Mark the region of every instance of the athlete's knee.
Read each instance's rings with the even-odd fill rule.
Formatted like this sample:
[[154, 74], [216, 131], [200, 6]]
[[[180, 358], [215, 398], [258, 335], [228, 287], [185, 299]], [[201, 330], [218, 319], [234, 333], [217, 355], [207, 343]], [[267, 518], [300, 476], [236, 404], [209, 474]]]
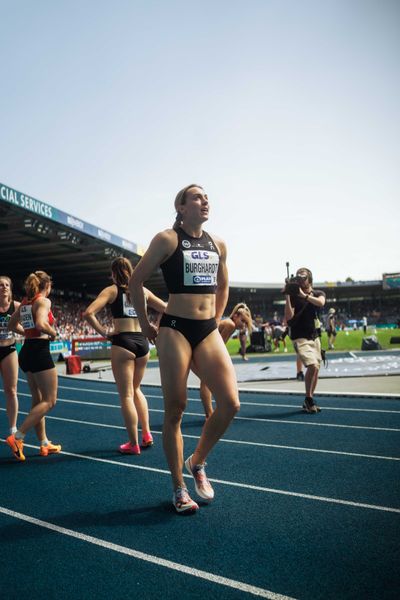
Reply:
[[13, 401], [17, 400], [17, 389], [16, 385], [4, 385], [4, 392], [5, 396], [8, 401]]
[[49, 405], [49, 410], [53, 409], [55, 407], [57, 400], [57, 398], [55, 394], [54, 396], [50, 396], [47, 400], [47, 404]]
[[182, 419], [186, 406], [186, 402], [181, 402], [169, 407], [165, 407], [164, 414], [164, 422], [173, 425], [177, 425], [181, 423]]
[[224, 413], [227, 417], [232, 419], [239, 412], [240, 408], [240, 403], [238, 397], [234, 395], [227, 398], [223, 401], [218, 403], [216, 399], [219, 410]]
[[231, 411], [233, 416], [235, 416], [240, 410], [240, 403], [238, 398], [236, 398], [232, 401], [231, 406]]

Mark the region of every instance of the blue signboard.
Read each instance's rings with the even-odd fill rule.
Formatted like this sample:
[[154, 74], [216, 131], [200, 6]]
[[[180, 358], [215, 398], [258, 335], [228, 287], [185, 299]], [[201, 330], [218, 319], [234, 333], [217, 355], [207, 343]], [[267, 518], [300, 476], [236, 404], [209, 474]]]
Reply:
[[143, 251], [138, 245], [97, 227], [78, 218], [62, 211], [46, 203], [20, 192], [1, 183], [0, 184], [0, 201], [9, 203], [17, 207], [58, 223], [86, 234], [138, 255], [142, 255]]

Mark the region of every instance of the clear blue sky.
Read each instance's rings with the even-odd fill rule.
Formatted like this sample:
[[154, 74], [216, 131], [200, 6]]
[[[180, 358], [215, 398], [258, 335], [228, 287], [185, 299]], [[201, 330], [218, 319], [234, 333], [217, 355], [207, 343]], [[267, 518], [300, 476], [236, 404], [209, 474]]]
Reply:
[[400, 271], [400, 109], [400, 3], [396, 0], [207, 0], [202, 2], [139, 0], [0, 0], [0, 181], [145, 247], [159, 230], [169, 227], [174, 219], [173, 200], [178, 189], [191, 182], [201, 183], [209, 194], [211, 213], [206, 229], [227, 240], [231, 282], [277, 282], [285, 277], [285, 263], [312, 268], [316, 281], [380, 278], [383, 272]]

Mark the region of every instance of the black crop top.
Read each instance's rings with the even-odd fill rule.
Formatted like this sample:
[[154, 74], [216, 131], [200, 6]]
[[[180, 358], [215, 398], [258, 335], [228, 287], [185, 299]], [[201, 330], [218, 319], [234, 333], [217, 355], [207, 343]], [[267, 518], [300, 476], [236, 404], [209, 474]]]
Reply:
[[10, 319], [12, 314], [15, 312], [15, 308], [14, 301], [12, 301], [8, 309], [4, 312], [0, 312], [0, 340], [5, 340], [14, 338], [14, 333], [8, 330], [8, 323]]
[[215, 244], [210, 235], [203, 231], [200, 238], [196, 238], [189, 235], [181, 228], [177, 229], [178, 242], [177, 247], [173, 254], [163, 263], [160, 265], [169, 294], [170, 293], [177, 294], [181, 293], [198, 294], [205, 294], [209, 293], [216, 294], [217, 276], [219, 264], [219, 253]]
[[115, 301], [110, 304], [110, 307], [113, 318], [137, 318], [137, 314], [135, 309], [132, 304], [128, 298], [127, 289], [117, 286], [118, 292]]

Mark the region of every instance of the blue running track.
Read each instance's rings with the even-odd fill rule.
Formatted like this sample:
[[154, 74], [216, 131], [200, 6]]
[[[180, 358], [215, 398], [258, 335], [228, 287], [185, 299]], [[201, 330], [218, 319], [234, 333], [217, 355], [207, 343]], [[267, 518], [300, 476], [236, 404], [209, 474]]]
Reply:
[[[241, 392], [242, 410], [209, 457], [207, 473], [217, 493], [212, 505], [201, 504], [199, 513], [185, 518], [173, 510], [171, 482], [162, 448], [163, 399], [160, 387], [143, 387], [149, 403], [155, 445], [138, 456], [121, 456], [116, 449], [126, 439], [115, 386], [108, 382], [59, 377], [58, 403], [46, 421], [49, 439], [64, 446], [61, 454], [40, 458], [34, 431], [28, 434], [25, 447], [26, 463], [17, 463], [4, 441], [7, 431], [4, 394], [0, 391], [0, 421], [2, 434], [0, 449], [1, 482], [0, 487], [0, 597], [8, 600], [117, 599], [244, 599], [256, 597], [275, 599], [399, 599], [400, 588], [400, 399], [326, 396], [319, 400], [323, 410], [318, 416], [301, 412], [302, 396]], [[193, 452], [204, 421], [198, 390], [191, 390], [183, 424], [185, 456]], [[30, 409], [30, 394], [24, 378], [19, 380], [20, 418]], [[187, 475], [188, 488], [195, 495], [192, 479]]]

